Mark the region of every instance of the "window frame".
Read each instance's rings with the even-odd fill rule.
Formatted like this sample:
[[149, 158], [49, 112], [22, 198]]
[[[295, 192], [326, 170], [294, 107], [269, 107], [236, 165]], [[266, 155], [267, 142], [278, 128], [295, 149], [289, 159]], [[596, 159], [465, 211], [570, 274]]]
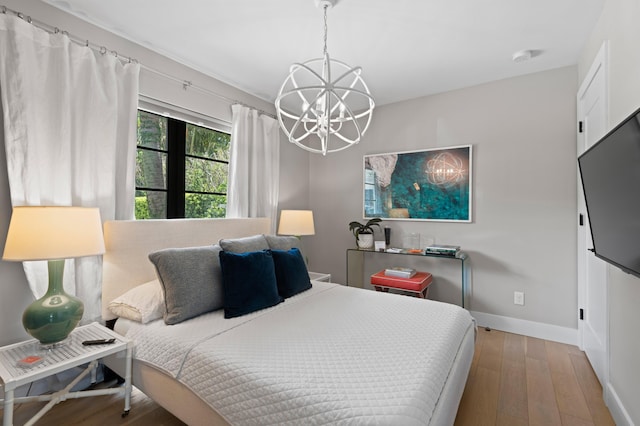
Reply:
[[224, 193], [220, 192], [196, 191], [186, 189], [186, 177], [187, 159], [190, 158], [226, 164], [229, 168], [229, 161], [200, 156], [186, 153], [186, 138], [187, 124], [209, 129], [221, 133], [231, 135], [231, 125], [221, 120], [215, 119], [193, 111], [167, 104], [157, 100], [147, 98], [139, 100], [138, 110], [167, 119], [167, 143], [166, 150], [136, 145], [136, 151], [141, 150], [157, 152], [167, 155], [166, 172], [166, 188], [162, 189], [147, 187], [135, 187], [135, 191], [157, 191], [166, 193], [166, 219], [185, 218], [186, 204], [186, 194], [221, 195], [228, 199], [228, 191]]

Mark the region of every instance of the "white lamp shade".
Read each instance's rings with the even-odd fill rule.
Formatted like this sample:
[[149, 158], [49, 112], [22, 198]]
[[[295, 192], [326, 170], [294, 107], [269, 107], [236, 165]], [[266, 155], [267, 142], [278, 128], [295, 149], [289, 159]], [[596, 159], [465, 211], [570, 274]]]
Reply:
[[15, 261], [63, 259], [102, 254], [105, 250], [100, 213], [98, 208], [69, 207], [55, 206], [25, 206], [14, 207], [10, 223], [3, 256], [4, 260]]
[[278, 230], [278, 234], [283, 235], [292, 235], [297, 236], [310, 235], [314, 235], [315, 233], [313, 214], [312, 210], [282, 210]]

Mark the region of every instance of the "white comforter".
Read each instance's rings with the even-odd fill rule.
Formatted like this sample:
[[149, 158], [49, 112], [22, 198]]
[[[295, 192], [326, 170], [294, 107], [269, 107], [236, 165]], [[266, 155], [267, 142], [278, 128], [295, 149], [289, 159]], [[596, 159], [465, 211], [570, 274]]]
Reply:
[[135, 357], [161, 368], [194, 390], [231, 424], [243, 425], [292, 424], [377, 424], [400, 425], [429, 424], [442, 390], [463, 338], [473, 326], [469, 312], [456, 306], [420, 299], [361, 290], [328, 283], [314, 282], [313, 288], [274, 307], [235, 319], [224, 319], [221, 310], [169, 327], [160, 320], [144, 325], [132, 323], [126, 335], [136, 342]]

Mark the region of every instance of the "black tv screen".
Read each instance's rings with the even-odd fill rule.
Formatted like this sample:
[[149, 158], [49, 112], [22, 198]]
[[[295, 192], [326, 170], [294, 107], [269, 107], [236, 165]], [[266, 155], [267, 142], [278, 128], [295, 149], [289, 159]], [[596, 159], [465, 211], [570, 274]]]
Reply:
[[640, 277], [640, 108], [617, 126], [578, 158], [579, 167], [589, 220], [595, 255], [627, 272]]

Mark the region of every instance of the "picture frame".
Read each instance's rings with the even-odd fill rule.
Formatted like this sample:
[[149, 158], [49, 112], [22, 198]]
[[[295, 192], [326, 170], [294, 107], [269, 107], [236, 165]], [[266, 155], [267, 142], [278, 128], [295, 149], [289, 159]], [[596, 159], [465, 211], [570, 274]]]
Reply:
[[456, 222], [472, 222], [472, 144], [451, 147], [365, 155], [363, 159], [363, 218], [379, 217], [385, 220], [406, 220]]

